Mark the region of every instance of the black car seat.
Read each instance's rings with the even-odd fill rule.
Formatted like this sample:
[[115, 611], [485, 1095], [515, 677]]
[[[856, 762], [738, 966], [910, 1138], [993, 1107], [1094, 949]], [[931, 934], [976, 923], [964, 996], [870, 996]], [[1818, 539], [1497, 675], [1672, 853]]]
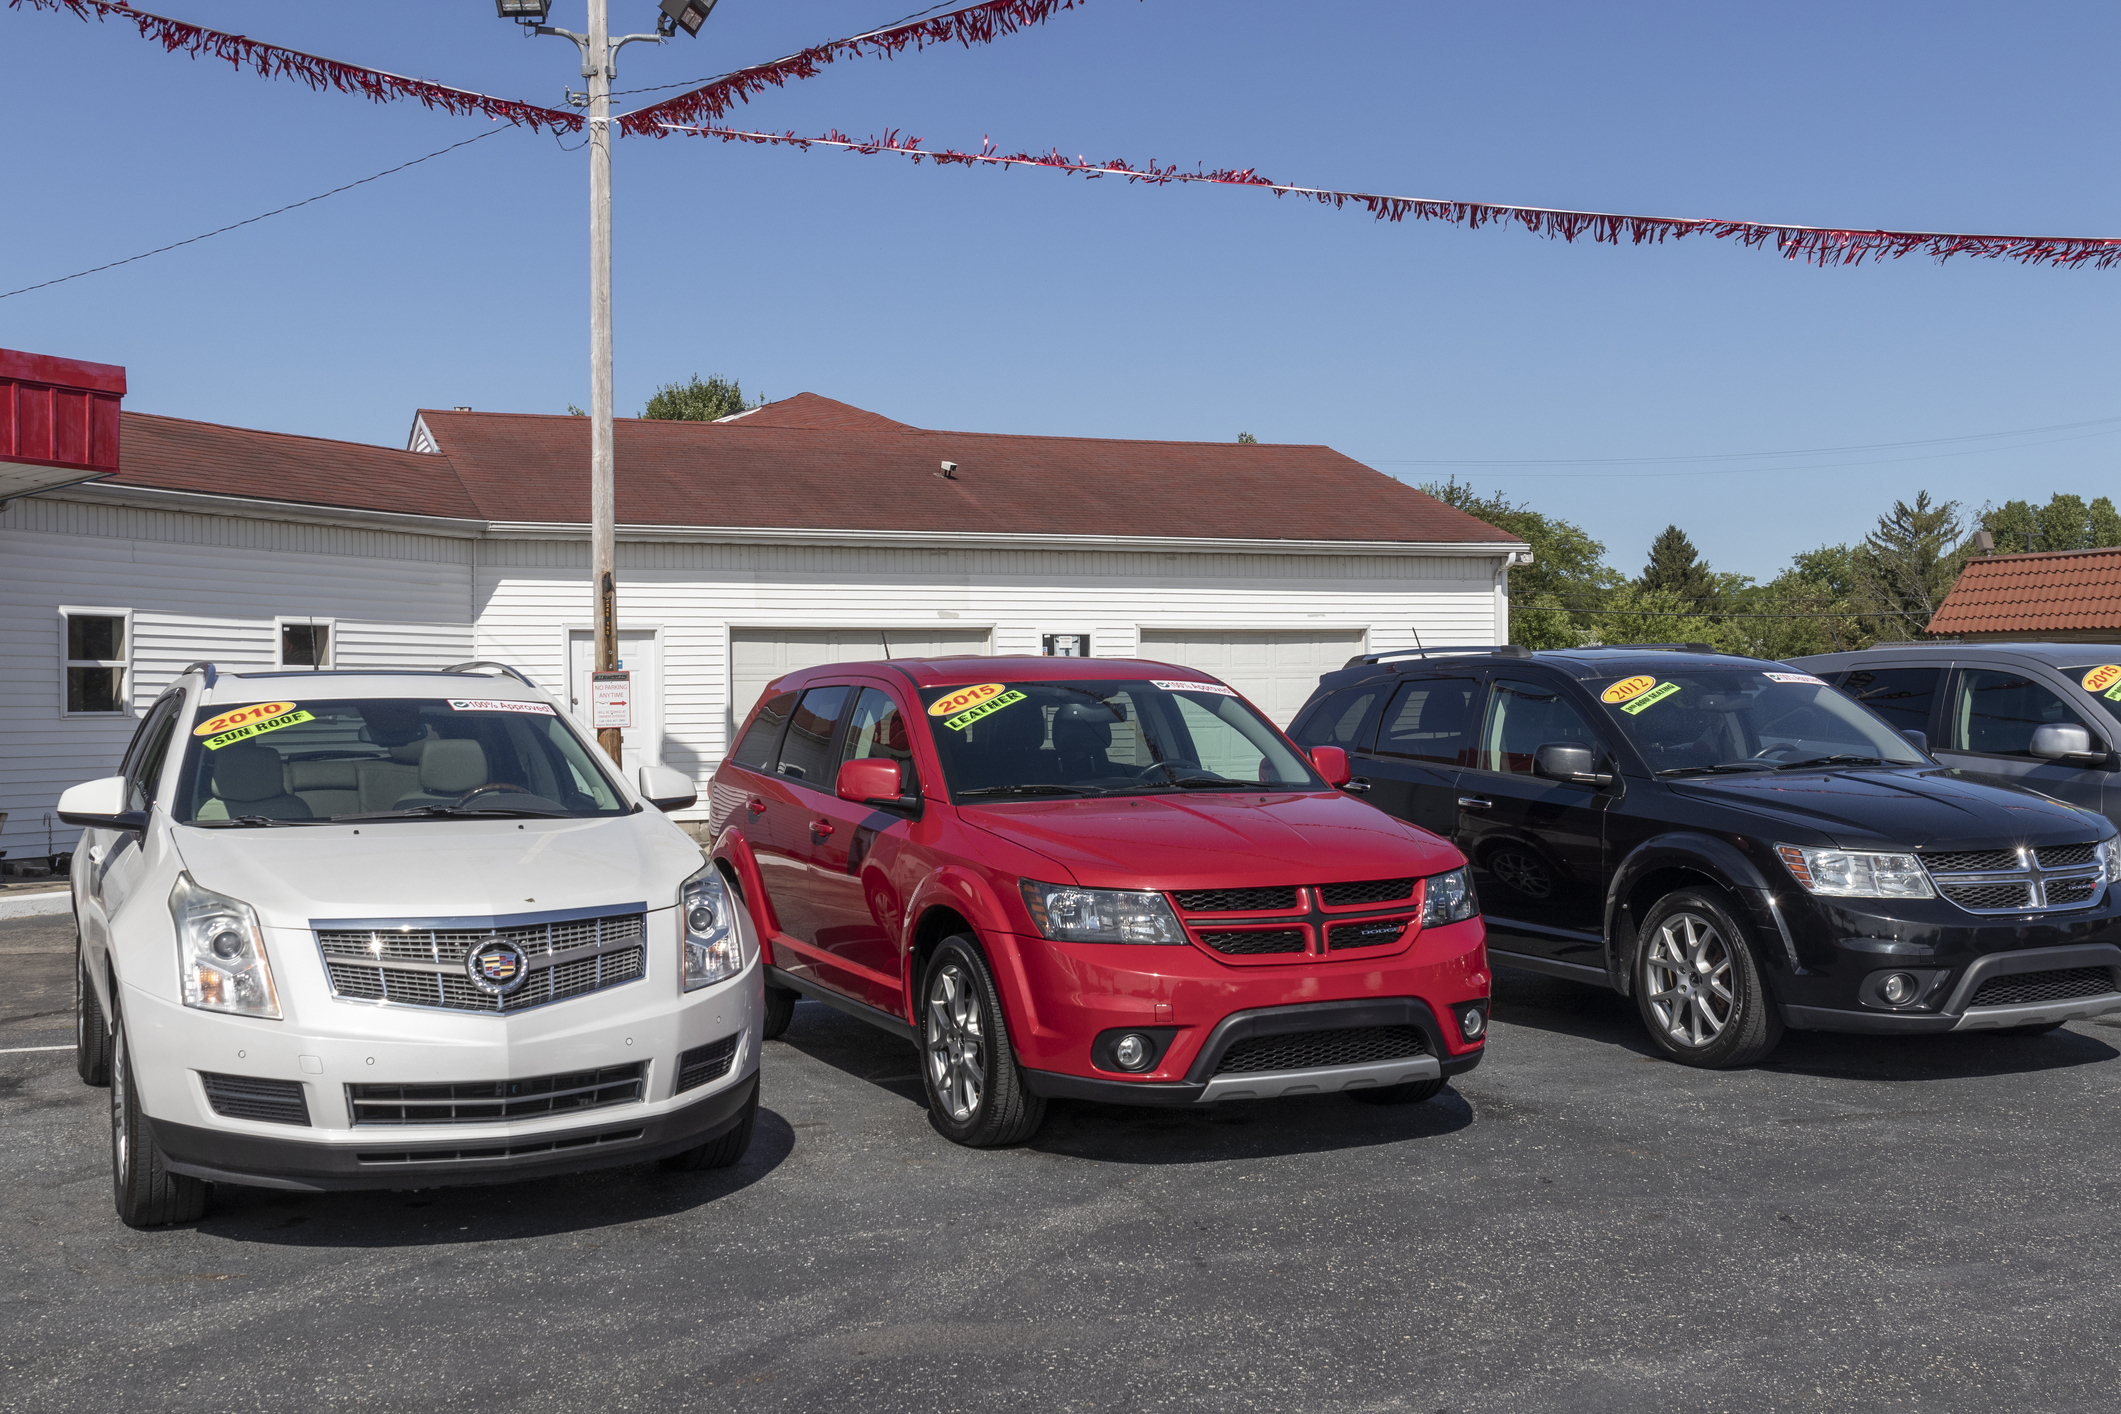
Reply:
[[307, 801], [287, 791], [281, 755], [271, 747], [255, 743], [229, 745], [209, 754], [209, 786], [212, 797], [201, 805], [194, 818], [201, 820], [226, 819], [243, 816], [258, 816], [275, 819], [311, 819], [315, 815]]
[[1108, 710], [1085, 703], [1066, 703], [1057, 712], [1051, 728], [1057, 778], [1062, 783], [1111, 776], [1116, 772], [1108, 754], [1113, 742], [1114, 719]]
[[957, 758], [972, 767], [963, 788], [1053, 781], [1052, 757], [1042, 750], [1046, 734], [1045, 717], [1035, 700], [1011, 704], [968, 725], [965, 749]]

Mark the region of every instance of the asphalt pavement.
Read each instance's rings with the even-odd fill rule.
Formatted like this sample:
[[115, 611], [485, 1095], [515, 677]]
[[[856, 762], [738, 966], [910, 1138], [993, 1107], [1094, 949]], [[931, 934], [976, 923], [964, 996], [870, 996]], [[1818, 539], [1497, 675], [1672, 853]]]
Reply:
[[1901, 1041], [1793, 1035], [1770, 1065], [1739, 1073], [1695, 1072], [1652, 1057], [1628, 1002], [1570, 984], [1504, 973], [1487, 1063], [1426, 1105], [1388, 1109], [1331, 1098], [1232, 1103], [1196, 1112], [1059, 1104], [1033, 1143], [1000, 1153], [957, 1150], [928, 1127], [909, 1046], [808, 1002], [765, 1057], [764, 1110], [748, 1159], [725, 1174], [675, 1175], [651, 1166], [509, 1187], [319, 1196], [225, 1187], [202, 1223], [160, 1232], [125, 1230], [110, 1207], [105, 1093], [77, 1081], [70, 1052], [17, 1049], [70, 1043], [71, 921], [64, 917], [0, 921], [0, 1134], [0, 1409], [234, 1410], [1099, 1410], [1509, 1411], [1556, 1410], [2111, 1410], [2121, 1403], [2121, 1263], [2116, 1256], [2118, 1027], [2088, 1022], [2033, 1040], [1970, 1035]]

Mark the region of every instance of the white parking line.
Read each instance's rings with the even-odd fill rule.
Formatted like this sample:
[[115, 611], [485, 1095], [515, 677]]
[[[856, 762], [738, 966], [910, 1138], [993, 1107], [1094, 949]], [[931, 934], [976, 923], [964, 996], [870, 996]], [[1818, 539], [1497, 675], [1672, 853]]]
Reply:
[[8, 1048], [0, 1049], [0, 1054], [11, 1054], [60, 1051], [75, 1049], [72, 1045], [59, 1045], [19, 1048]]

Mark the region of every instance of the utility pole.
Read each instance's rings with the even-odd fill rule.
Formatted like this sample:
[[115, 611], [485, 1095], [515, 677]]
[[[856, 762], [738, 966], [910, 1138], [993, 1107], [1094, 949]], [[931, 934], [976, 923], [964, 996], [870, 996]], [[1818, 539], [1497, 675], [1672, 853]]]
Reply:
[[[613, 51], [609, 47], [607, 0], [588, 0], [588, 33], [583, 67], [588, 87], [588, 139], [590, 150], [591, 382], [591, 567], [596, 619], [596, 671], [613, 671], [619, 662], [615, 582], [615, 492], [612, 306], [612, 211], [609, 114]], [[622, 730], [604, 727], [597, 732], [600, 744], [615, 764], [622, 766]]]

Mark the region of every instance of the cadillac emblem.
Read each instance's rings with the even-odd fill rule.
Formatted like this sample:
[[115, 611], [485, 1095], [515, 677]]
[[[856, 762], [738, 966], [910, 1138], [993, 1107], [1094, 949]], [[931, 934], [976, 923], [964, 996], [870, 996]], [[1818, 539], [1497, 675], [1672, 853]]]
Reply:
[[487, 943], [472, 951], [466, 958], [466, 972], [473, 986], [487, 995], [499, 997], [510, 995], [520, 989], [527, 980], [529, 973], [528, 960], [520, 948], [507, 941], [496, 940]]

